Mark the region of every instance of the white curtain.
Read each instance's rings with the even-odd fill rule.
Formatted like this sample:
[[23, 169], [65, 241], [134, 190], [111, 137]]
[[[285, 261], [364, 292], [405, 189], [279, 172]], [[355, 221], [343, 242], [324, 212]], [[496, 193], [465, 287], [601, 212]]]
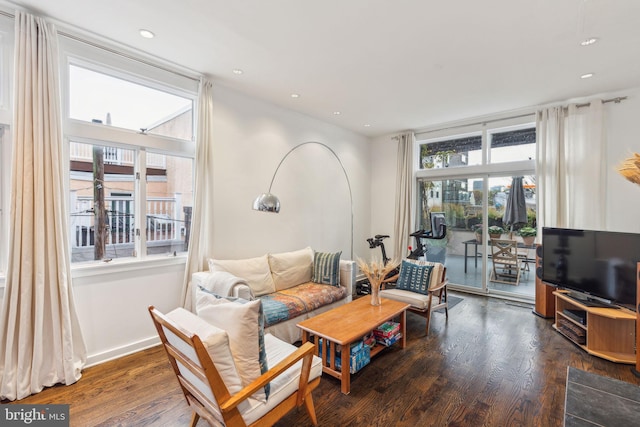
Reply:
[[183, 281], [182, 300], [182, 307], [193, 311], [191, 293], [191, 275], [196, 272], [203, 271], [207, 261], [207, 257], [211, 255], [211, 250], [213, 239], [213, 224], [212, 220], [213, 206], [213, 106], [212, 83], [202, 80], [200, 86], [199, 94], [198, 117], [194, 202], [187, 262]]
[[415, 136], [413, 132], [407, 132], [398, 136], [397, 166], [396, 183], [396, 192], [394, 222], [394, 259], [399, 260], [405, 257], [408, 251], [409, 241], [409, 235], [412, 226], [411, 217], [413, 210], [413, 160], [414, 162], [413, 149], [415, 140]]
[[605, 225], [606, 157], [602, 101], [597, 99], [586, 106], [571, 105], [567, 107], [555, 107], [542, 110], [537, 112], [537, 161], [538, 211], [538, 227], [549, 226], [591, 229], [602, 229]]
[[15, 82], [11, 201], [10, 206], [10, 239], [6, 286], [0, 322], [0, 365], [1, 373], [0, 396], [5, 399], [21, 399], [57, 383], [71, 384], [77, 381], [86, 362], [86, 350], [75, 311], [71, 282], [66, 208], [63, 178], [63, 142], [62, 138], [57, 39], [56, 29], [42, 19], [17, 11], [15, 21]]

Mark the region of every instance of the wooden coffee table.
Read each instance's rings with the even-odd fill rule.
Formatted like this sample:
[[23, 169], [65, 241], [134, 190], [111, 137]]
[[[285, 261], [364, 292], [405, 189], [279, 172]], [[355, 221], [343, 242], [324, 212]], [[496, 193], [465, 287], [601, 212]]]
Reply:
[[[383, 323], [396, 317], [400, 317], [400, 331], [402, 335], [399, 341], [400, 347], [404, 349], [406, 345], [406, 310], [410, 305], [383, 298], [381, 306], [371, 306], [370, 297], [365, 296], [356, 300], [303, 321], [297, 324], [303, 331], [303, 342], [312, 341], [310, 337], [315, 336], [316, 354], [322, 358], [323, 371], [341, 381], [341, 392], [348, 395], [350, 391], [350, 345], [357, 341]], [[335, 363], [335, 354], [336, 344], [342, 346], [341, 357], [341, 370], [337, 370]], [[371, 359], [387, 346], [376, 344], [370, 351]], [[323, 352], [319, 351], [319, 338], [323, 338]], [[329, 342], [334, 344], [328, 346], [329, 352], [325, 351]]]

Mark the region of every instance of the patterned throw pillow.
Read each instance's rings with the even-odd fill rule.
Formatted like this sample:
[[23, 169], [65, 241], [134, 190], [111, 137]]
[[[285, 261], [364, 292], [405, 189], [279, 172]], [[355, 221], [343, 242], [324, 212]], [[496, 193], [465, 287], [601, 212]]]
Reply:
[[329, 253], [315, 252], [314, 254], [313, 275], [312, 280], [314, 283], [327, 284], [334, 286], [339, 286], [339, 275], [341, 251], [334, 253]]
[[396, 284], [396, 289], [406, 290], [427, 295], [432, 271], [434, 266], [420, 265], [403, 260], [401, 266], [399, 277]]
[[[264, 340], [264, 316], [262, 304], [260, 300], [249, 301], [241, 298], [229, 297], [222, 297], [200, 286], [196, 292], [196, 307], [197, 315], [215, 326], [224, 330], [228, 333], [232, 352], [241, 377], [245, 386], [262, 374], [268, 371], [267, 357]], [[257, 393], [253, 397], [264, 402], [268, 399], [270, 392], [270, 382], [264, 388], [264, 397]], [[259, 370], [253, 368], [254, 355], [258, 355]], [[253, 347], [255, 342], [258, 348]]]

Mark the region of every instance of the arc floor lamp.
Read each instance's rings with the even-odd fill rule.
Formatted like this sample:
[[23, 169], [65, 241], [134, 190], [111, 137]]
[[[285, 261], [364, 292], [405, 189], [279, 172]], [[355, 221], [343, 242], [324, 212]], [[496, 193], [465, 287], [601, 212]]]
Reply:
[[286, 153], [284, 157], [280, 161], [274, 173], [267, 193], [263, 193], [256, 198], [253, 203], [253, 209], [262, 212], [279, 213], [280, 209], [280, 201], [278, 197], [271, 192], [274, 181], [279, 169], [285, 160], [291, 153], [300, 148], [311, 144], [318, 145], [328, 150], [338, 162], [344, 174], [348, 186], [350, 202], [350, 226], [351, 230], [350, 241], [351, 246], [350, 249], [351, 253], [349, 259], [353, 259], [354, 226], [353, 203], [352, 191], [349, 178], [342, 162], [333, 149], [326, 145], [326, 144], [314, 141], [308, 141], [300, 144], [294, 147]]

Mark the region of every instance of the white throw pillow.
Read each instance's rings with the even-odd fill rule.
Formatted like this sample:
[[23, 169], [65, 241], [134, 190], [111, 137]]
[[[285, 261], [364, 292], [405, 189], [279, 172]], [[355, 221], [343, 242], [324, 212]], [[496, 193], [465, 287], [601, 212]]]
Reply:
[[[259, 336], [259, 318], [261, 304], [260, 300], [247, 301], [243, 303], [234, 302], [226, 298], [219, 297], [197, 288], [196, 293], [196, 314], [209, 323], [226, 331], [228, 335], [232, 355], [239, 375], [242, 381], [243, 386], [247, 386], [261, 375]], [[263, 389], [252, 396], [256, 399], [266, 403], [266, 395]]]
[[[178, 308], [166, 314], [169, 319], [182, 329], [187, 332], [198, 335], [206, 348], [230, 394], [235, 394], [239, 392], [243, 386], [232, 355], [228, 334], [224, 330], [213, 325], [200, 318], [191, 312], [182, 308]], [[165, 333], [169, 342], [194, 361], [198, 360], [196, 354], [192, 347], [187, 344], [167, 329], [164, 329]], [[206, 393], [209, 397], [213, 399], [213, 395], [207, 389], [208, 387], [202, 384], [202, 391]]]
[[255, 258], [236, 260], [229, 260], [209, 259], [209, 271], [226, 271], [238, 277], [245, 279], [251, 288], [255, 296], [259, 296], [275, 292], [275, 287], [271, 273], [267, 255]]
[[268, 259], [276, 291], [287, 289], [300, 284], [310, 282], [313, 268], [313, 260], [314, 254], [312, 248], [308, 247], [302, 250], [268, 255]]

